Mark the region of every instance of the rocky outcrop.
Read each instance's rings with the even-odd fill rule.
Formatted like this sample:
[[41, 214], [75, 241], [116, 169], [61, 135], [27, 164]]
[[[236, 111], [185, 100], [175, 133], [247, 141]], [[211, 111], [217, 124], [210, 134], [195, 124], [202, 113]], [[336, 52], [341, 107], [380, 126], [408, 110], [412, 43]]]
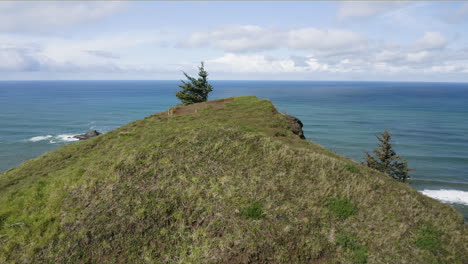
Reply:
[[302, 129], [303, 125], [303, 123], [297, 118], [293, 116], [289, 115], [285, 115], [290, 124], [292, 130], [294, 134], [298, 135], [301, 139], [305, 139], [304, 133]]
[[80, 140], [84, 140], [100, 135], [101, 133], [95, 130], [91, 130], [93, 131], [90, 131], [84, 134], [78, 135], [73, 136], [73, 138], [76, 138]]

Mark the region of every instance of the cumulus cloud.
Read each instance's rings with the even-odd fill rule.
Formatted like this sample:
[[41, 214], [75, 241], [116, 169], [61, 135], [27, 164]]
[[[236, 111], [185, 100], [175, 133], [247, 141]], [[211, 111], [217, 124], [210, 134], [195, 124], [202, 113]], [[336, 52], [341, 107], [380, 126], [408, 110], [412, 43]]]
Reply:
[[365, 48], [367, 44], [367, 38], [355, 32], [344, 30], [309, 28], [303, 28], [288, 30], [279, 30], [263, 28], [258, 26], [246, 25], [239, 25], [237, 26], [226, 26], [207, 31], [193, 33], [188, 40], [179, 43], [177, 47], [208, 47], [213, 46], [228, 52], [244, 52], [270, 50], [274, 49], [287, 48], [294, 50], [308, 50], [323, 54], [333, 54], [351, 52]]
[[[251, 55], [228, 53], [224, 55], [213, 59], [205, 60], [212, 72], [254, 73], [319, 73], [323, 74], [338, 73], [355, 73], [374, 72], [379, 65], [374, 62], [363, 59], [355, 58], [349, 59], [327, 60], [322, 58], [318, 58], [311, 56], [291, 56], [287, 58], [272, 57], [264, 55]], [[387, 69], [392, 66], [385, 63], [380, 63], [380, 67]], [[393, 66], [395, 72], [398, 66]]]
[[217, 71], [234, 72], [246, 72], [267, 73], [290, 72], [322, 71], [327, 70], [328, 66], [317, 62], [314, 58], [306, 58], [303, 61], [301, 66], [298, 66], [292, 58], [278, 58], [261, 55], [241, 55], [229, 53], [220, 57], [212, 59], [206, 61], [210, 66], [213, 69]]
[[415, 48], [421, 50], [426, 50], [439, 49], [443, 48], [447, 45], [448, 41], [446, 37], [439, 32], [426, 32], [422, 38], [418, 40], [414, 43]]
[[376, 16], [396, 10], [406, 6], [407, 3], [400, 1], [389, 1], [385, 2], [381, 1], [345, 1], [340, 4], [338, 8], [337, 15], [338, 19], [359, 18], [367, 18]]
[[[244, 51], [266, 46], [265, 42], [260, 46], [251, 46], [244, 43], [233, 48], [236, 52], [227, 51], [221, 56], [204, 59], [212, 71], [246, 73], [359, 73], [372, 72], [397, 73], [438, 71], [442, 72], [455, 71], [460, 72], [467, 69], [468, 50], [448, 50], [440, 33], [428, 32], [421, 39], [406, 47], [391, 43], [369, 42], [366, 38], [348, 31], [341, 32], [337, 30], [330, 31], [313, 28], [280, 31], [282, 42], [278, 40], [272, 48], [287, 48], [294, 50], [295, 56], [282, 52], [278, 53], [274, 51], [267, 55], [267, 50], [261, 53], [237, 53], [238, 49]], [[111, 33], [88, 38], [78, 38], [26, 36], [14, 34], [0, 34], [0, 58], [3, 62], [0, 71], [23, 71], [86, 72], [134, 72], [181, 71], [199, 62], [189, 61], [175, 61], [169, 65], [159, 65], [154, 61], [128, 60], [128, 55], [120, 56], [141, 46], [156, 46], [172, 37], [161, 31], [147, 30], [143, 31]], [[247, 32], [269, 32], [273, 30], [259, 27], [247, 28]], [[236, 32], [243, 37], [245, 28]], [[420, 48], [415, 50], [416, 42]]]
[[213, 68], [219, 71], [240, 72], [280, 72], [289, 71], [294, 69], [294, 63], [290, 60], [281, 60], [267, 57], [263, 55], [237, 55], [232, 53], [228, 53], [221, 57], [212, 59], [207, 61]]
[[265, 55], [253, 54], [244, 54], [228, 53], [222, 56], [208, 60], [207, 61], [209, 68], [215, 71], [249, 73], [314, 73], [351, 73], [362, 74], [366, 73], [373, 74], [406, 74], [459, 73], [464, 72], [468, 70], [468, 56], [460, 56], [465, 51], [458, 49], [447, 49], [442, 45], [442, 41], [432, 41], [435, 39], [441, 39], [432, 34], [427, 34], [423, 38], [426, 49], [415, 49], [413, 45], [404, 46], [396, 45], [392, 43], [380, 43], [372, 45], [368, 50], [363, 50], [359, 52], [338, 54], [333, 56], [324, 55], [320, 53], [305, 55], [295, 55], [284, 58], [273, 57]]
[[33, 1], [21, 2], [16, 2], [0, 1], [0, 30], [5, 31], [22, 31], [41, 30], [69, 26], [81, 23], [93, 21], [100, 19], [113, 14], [123, 9], [127, 5], [123, 2], [94, 2], [90, 1], [84, 2], [64, 1], [58, 2], [37, 2]]

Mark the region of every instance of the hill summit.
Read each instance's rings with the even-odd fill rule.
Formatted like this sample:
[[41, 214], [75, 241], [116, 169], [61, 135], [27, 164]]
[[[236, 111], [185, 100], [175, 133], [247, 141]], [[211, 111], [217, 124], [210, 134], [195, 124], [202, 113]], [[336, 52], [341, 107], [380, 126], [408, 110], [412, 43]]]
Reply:
[[178, 106], [90, 139], [66, 145], [0, 174], [0, 263], [468, 263], [466, 226], [463, 217], [451, 207], [423, 195], [406, 185], [301, 138], [295, 119], [279, 113], [270, 101], [251, 96], [218, 100], [187, 106]]

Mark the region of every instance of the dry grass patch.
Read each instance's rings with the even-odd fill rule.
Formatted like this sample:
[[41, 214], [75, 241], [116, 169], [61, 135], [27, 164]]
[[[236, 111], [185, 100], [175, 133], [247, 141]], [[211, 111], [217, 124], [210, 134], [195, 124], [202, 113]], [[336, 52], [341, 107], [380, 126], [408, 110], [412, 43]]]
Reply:
[[224, 99], [214, 100], [206, 102], [193, 104], [189, 105], [180, 105], [172, 107], [168, 110], [168, 111], [156, 114], [156, 116], [162, 117], [167, 116], [171, 117], [173, 116], [190, 115], [195, 114], [200, 110], [208, 107], [209, 108], [219, 109], [224, 107], [226, 103], [230, 102], [234, 99], [232, 98], [226, 98]]

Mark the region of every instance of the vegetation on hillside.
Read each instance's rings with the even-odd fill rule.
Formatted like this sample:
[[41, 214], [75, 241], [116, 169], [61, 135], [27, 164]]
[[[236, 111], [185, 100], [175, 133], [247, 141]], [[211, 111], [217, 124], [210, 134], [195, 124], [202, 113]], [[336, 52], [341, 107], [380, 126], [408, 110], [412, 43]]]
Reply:
[[415, 190], [377, 171], [347, 159], [310, 142], [301, 139], [291, 131], [290, 123], [269, 101], [250, 96], [177, 107], [132, 123], [94, 138], [64, 146], [23, 164], [0, 175], [0, 263], [466, 263], [468, 244], [463, 217], [451, 207], [420, 194]]
[[399, 181], [404, 182], [408, 181], [410, 177], [408, 173], [412, 170], [408, 168], [406, 160], [396, 154], [391, 143], [391, 135], [387, 130], [380, 134], [382, 135], [376, 137], [380, 143], [377, 148], [373, 150], [375, 157], [366, 152], [366, 159], [365, 164], [369, 167], [377, 170], [382, 172]]
[[203, 62], [201, 62], [201, 66], [199, 68], [198, 79], [190, 76], [184, 72], [183, 73], [190, 82], [182, 81], [182, 85], [178, 86], [183, 89], [175, 94], [183, 104], [186, 105], [203, 102], [207, 101], [208, 97], [208, 94], [212, 91], [213, 87], [208, 83], [208, 75], [207, 71], [205, 71]]

